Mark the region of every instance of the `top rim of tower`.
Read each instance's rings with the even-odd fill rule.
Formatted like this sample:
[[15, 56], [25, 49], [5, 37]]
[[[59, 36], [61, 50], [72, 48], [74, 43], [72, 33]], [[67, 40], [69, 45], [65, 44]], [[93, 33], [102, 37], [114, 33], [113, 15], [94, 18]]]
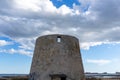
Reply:
[[37, 39], [44, 37], [51, 36], [57, 36], [55, 37], [62, 36], [60, 37], [64, 36], [67, 37], [71, 37], [75, 39], [80, 40], [76, 37], [71, 35], [63, 34], [50, 34], [46, 35], [43, 35], [38, 37]]

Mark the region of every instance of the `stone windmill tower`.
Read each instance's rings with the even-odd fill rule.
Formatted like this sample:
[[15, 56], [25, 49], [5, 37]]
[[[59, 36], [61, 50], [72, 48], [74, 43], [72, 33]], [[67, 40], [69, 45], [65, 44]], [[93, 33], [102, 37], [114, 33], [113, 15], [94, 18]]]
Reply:
[[31, 67], [29, 80], [85, 80], [84, 71], [81, 56], [80, 50], [79, 43], [78, 39], [72, 36], [65, 35], [61, 35], [58, 34], [54, 35], [48, 35], [39, 37], [36, 41], [35, 50], [34, 49], [34, 54]]

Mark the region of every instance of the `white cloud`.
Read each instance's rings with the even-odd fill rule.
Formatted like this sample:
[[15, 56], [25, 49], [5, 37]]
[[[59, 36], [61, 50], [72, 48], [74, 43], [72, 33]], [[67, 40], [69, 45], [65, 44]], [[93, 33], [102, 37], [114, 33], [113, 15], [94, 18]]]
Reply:
[[[20, 46], [17, 46], [20, 48], [26, 50], [32, 50], [33, 51], [35, 44], [35, 39], [31, 38], [33, 39], [27, 38], [28, 39], [22, 38], [18, 39], [15, 39], [15, 42], [16, 40], [19, 44], [20, 42]], [[26, 44], [27, 44], [27, 45], [26, 46]]]
[[37, 11], [41, 9], [37, 6], [38, 0], [32, 1], [34, 0], [27, 0], [23, 1], [25, 0], [18, 1], [14, 0], [16, 4], [17, 8], [26, 9], [26, 10], [29, 9], [27, 10], [31, 9], [35, 11]]
[[0, 40], [0, 46], [4, 46], [12, 44], [13, 43], [8, 41], [2, 40]]
[[104, 44], [120, 44], [120, 42], [112, 42], [107, 41], [103, 42], [84, 42], [80, 44], [80, 46], [82, 49], [89, 50], [90, 47], [97, 46]]
[[17, 54], [21, 54], [26, 55], [32, 57], [33, 53], [32, 51], [28, 51], [23, 49], [16, 49], [10, 48], [12, 49], [9, 49], [5, 50], [7, 49], [0, 50], [0, 53], [4, 53]]
[[63, 14], [63, 15], [70, 14], [71, 13], [72, 15], [72, 9], [71, 9], [65, 5], [62, 5], [58, 10], [57, 12]]
[[69, 14], [73, 14], [72, 11], [74, 11], [65, 5], [63, 5], [58, 9], [54, 6], [50, 0], [34, 0], [36, 1], [32, 0], [25, 0], [27, 1], [22, 0], [18, 1], [19, 0], [14, 0], [15, 4], [15, 7], [22, 10], [23, 8], [23, 10], [27, 10], [35, 12], [43, 12], [39, 14], [42, 14], [43, 13], [47, 15], [48, 13], [57, 14], [63, 14], [61, 15]]
[[53, 6], [52, 2], [51, 2], [48, 0], [24, 0], [26, 1], [22, 0], [18, 1], [19, 0], [14, 0], [15, 4], [15, 5], [18, 9], [31, 10], [37, 12], [41, 11], [42, 12], [55, 12], [57, 9]]
[[87, 59], [89, 60], [85, 60], [89, 63], [96, 64], [101, 66], [104, 65], [111, 63], [111, 60], [99, 59], [100, 60], [92, 59]]

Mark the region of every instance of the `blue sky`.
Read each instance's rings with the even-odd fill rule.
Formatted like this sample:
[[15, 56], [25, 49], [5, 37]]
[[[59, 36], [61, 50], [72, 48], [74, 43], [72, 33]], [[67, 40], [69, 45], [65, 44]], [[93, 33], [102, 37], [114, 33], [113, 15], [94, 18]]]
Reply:
[[7, 73], [5, 74], [12, 73], [24, 73], [28, 74], [30, 70], [32, 59], [35, 41], [37, 37], [44, 35], [51, 34], [65, 34], [74, 36], [78, 38], [80, 43], [80, 48], [81, 50], [84, 67], [85, 72], [110, 72], [108, 73], [120, 72], [120, 65], [118, 64], [120, 61], [120, 34], [119, 36], [120, 28], [120, 4], [119, 6], [120, 1], [118, 0], [64, 0], [9, 0], [1, 0], [0, 3], [0, 74]]

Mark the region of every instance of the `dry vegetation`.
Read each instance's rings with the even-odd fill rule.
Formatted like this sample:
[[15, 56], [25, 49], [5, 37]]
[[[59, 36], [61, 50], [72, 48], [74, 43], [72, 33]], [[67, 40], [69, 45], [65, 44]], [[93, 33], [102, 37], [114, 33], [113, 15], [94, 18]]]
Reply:
[[102, 79], [92, 78], [86, 78], [86, 80], [100, 80]]
[[0, 78], [0, 80], [28, 80], [28, 77], [26, 76], [24, 77], [8, 77]]
[[[0, 80], [28, 80], [28, 77], [15, 77], [9, 78], [11, 77], [7, 78], [1, 78]], [[100, 80], [102, 79], [90, 78], [86, 78], [86, 80]]]

